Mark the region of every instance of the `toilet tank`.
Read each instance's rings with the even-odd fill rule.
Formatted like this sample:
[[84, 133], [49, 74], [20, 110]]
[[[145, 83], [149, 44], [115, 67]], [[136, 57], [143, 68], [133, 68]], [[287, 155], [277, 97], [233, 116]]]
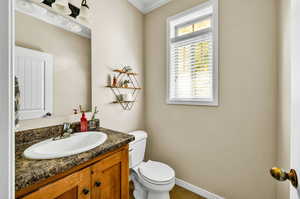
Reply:
[[138, 165], [143, 162], [145, 154], [147, 138], [147, 133], [144, 131], [134, 131], [129, 133], [129, 134], [135, 136], [135, 140], [129, 144], [129, 167], [132, 168], [136, 167]]

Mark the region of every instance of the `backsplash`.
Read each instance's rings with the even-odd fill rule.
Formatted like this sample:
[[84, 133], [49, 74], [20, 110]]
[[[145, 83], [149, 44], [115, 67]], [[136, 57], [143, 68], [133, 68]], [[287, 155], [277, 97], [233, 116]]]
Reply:
[[[29, 130], [21, 131], [16, 132], [15, 137], [15, 141], [16, 145], [25, 144], [29, 144], [33, 142], [41, 141], [47, 139], [51, 137], [56, 137], [60, 135], [62, 133], [63, 129], [63, 125], [54, 125], [56, 126], [52, 126], [46, 127], [33, 129]], [[80, 132], [80, 123], [78, 122], [74, 122], [76, 123], [72, 123], [71, 127], [73, 130], [73, 132]], [[100, 127], [100, 122], [101, 121], [97, 120], [96, 121], [97, 128]]]

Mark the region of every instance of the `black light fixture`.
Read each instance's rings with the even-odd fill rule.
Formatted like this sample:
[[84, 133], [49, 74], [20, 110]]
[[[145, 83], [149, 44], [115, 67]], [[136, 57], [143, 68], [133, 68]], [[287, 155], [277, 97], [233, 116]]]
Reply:
[[78, 15], [79, 17], [80, 9], [79, 8], [69, 3], [69, 7], [72, 12], [70, 15], [71, 17], [76, 18], [77, 18]]
[[[80, 12], [80, 8], [77, 7], [69, 3], [68, 4], [70, 11], [71, 9], [71, 13], [72, 14], [68, 15], [74, 18], [77, 18], [75, 17], [79, 16]], [[50, 7], [52, 7], [52, 4], [55, 3], [56, 0], [44, 0], [42, 3]], [[88, 7], [87, 2], [86, 4], [86, 0], [83, 0], [81, 6], [83, 6], [83, 5]]]
[[81, 6], [85, 7], [89, 9], [89, 6], [87, 4], [87, 0], [83, 0]]
[[54, 0], [44, 0], [42, 3], [47, 5], [51, 7], [52, 7], [52, 4], [56, 1]]

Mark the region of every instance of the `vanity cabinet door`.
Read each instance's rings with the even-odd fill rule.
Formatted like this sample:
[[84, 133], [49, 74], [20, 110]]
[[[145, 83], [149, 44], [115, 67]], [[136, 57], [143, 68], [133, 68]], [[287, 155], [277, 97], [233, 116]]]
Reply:
[[90, 168], [85, 169], [72, 174], [71, 175], [64, 178], [41, 188], [37, 191], [22, 198], [23, 199], [91, 199], [90, 174], [91, 173]]
[[129, 178], [128, 155], [128, 149], [127, 149], [102, 160], [91, 167], [92, 172], [92, 199], [129, 199]]

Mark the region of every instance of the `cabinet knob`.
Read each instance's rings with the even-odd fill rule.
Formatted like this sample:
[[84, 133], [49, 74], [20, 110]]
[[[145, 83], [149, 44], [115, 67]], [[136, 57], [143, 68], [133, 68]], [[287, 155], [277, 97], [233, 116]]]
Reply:
[[84, 195], [88, 195], [90, 191], [87, 189], [83, 189], [83, 193]]
[[96, 187], [100, 187], [101, 186], [101, 182], [97, 181], [96, 180], [95, 185]]

